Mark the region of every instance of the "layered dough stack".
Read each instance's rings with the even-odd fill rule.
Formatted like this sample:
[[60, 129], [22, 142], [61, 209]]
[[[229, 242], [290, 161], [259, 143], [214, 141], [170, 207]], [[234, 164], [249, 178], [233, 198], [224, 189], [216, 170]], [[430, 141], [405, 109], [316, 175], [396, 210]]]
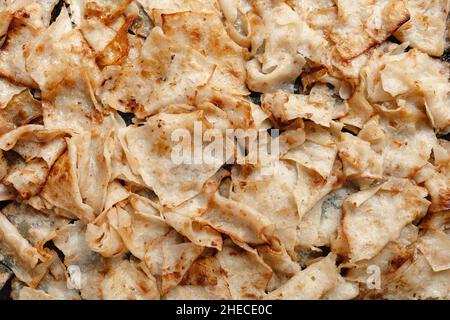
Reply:
[[[12, 299], [450, 299], [450, 142], [444, 139], [450, 131], [450, 101], [449, 64], [442, 59], [448, 40], [449, 0], [66, 0], [4, 0], [0, 2], [0, 197], [3, 205], [0, 215], [0, 287], [10, 286]], [[170, 136], [177, 129], [192, 130], [196, 122], [225, 134], [227, 129], [279, 130], [280, 135], [269, 137], [281, 147], [273, 159], [278, 169], [267, 176], [261, 163], [227, 165], [227, 159], [210, 163], [177, 164], [170, 158], [175, 145]]]

